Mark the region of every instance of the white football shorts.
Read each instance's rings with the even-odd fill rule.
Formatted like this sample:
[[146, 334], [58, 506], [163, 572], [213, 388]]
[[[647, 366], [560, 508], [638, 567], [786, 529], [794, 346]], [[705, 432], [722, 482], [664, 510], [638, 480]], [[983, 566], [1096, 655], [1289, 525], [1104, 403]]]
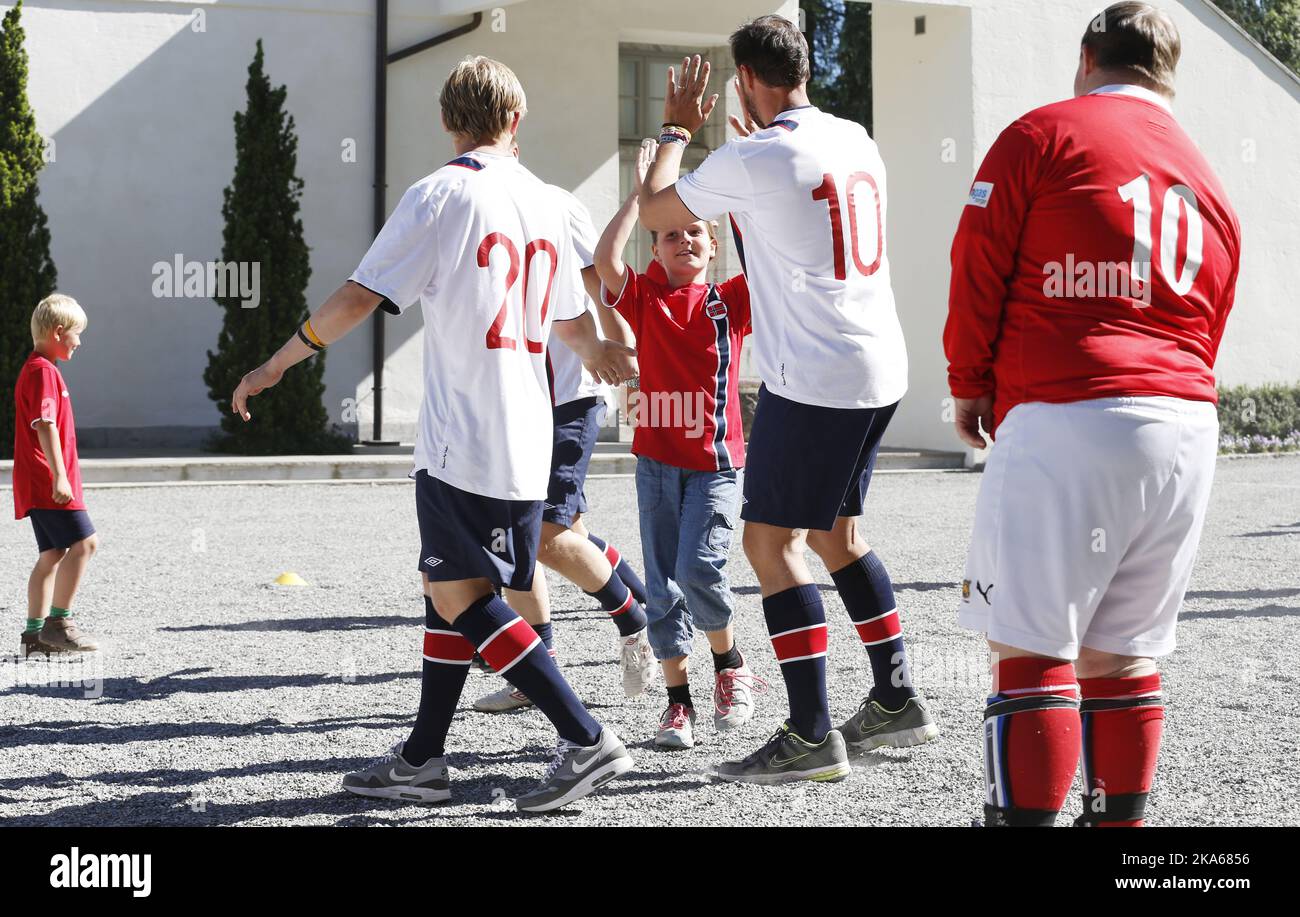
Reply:
[[1175, 648], [1175, 624], [1192, 570], [1210, 494], [1218, 445], [1217, 411], [1213, 404], [1167, 397], [1117, 397], [1062, 404], [1034, 402], [1014, 406], [1001, 423], [980, 486], [959, 611], [960, 625], [986, 633], [990, 640], [1046, 656], [1075, 660], [1082, 646], [1109, 653], [1138, 657], [1166, 655]]

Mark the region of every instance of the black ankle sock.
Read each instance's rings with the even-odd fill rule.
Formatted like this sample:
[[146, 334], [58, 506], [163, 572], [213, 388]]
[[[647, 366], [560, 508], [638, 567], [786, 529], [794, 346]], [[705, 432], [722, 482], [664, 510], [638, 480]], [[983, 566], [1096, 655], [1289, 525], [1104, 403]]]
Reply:
[[667, 689], [669, 705], [679, 703], [693, 709], [693, 703], [691, 698], [689, 684], [678, 686], [669, 686]]
[[720, 672], [726, 669], [733, 669], [740, 668], [743, 664], [743, 659], [736, 645], [734, 643], [729, 651], [723, 654], [712, 653], [715, 672]]

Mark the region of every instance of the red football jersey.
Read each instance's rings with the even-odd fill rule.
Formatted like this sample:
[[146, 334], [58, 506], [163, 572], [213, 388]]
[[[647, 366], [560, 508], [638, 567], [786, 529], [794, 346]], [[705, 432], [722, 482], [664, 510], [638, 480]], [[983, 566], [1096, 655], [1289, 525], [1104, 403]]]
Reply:
[[[77, 452], [74, 418], [68, 390], [62, 376], [54, 362], [33, 351], [21, 369], [15, 385], [15, 433], [13, 479], [15, 518], [24, 519], [31, 509], [85, 510]], [[53, 421], [59, 433], [63, 461], [74, 499], [66, 504], [57, 504], [52, 500], [53, 474], [43, 451], [34, 425], [38, 420]]]
[[991, 148], [978, 173], [954, 239], [949, 314], [944, 336], [952, 394], [965, 399], [995, 392], [995, 425], [1016, 405], [1028, 401], [1065, 402], [1116, 396], [1163, 396], [1217, 402], [1213, 366], [1235, 292], [1240, 254], [1240, 226], [1221, 184], [1197, 148], [1155, 93], [1125, 85], [1036, 109], [1008, 127]]
[[605, 305], [616, 307], [635, 333], [640, 367], [639, 390], [629, 393], [629, 410], [634, 428], [633, 453], [681, 468], [704, 471], [725, 470], [744, 466], [744, 445], [739, 392], [739, 369], [743, 337], [750, 332], [750, 299], [743, 274], [717, 284], [693, 284], [673, 289], [650, 274], [641, 275], [628, 268], [624, 287], [617, 297], [607, 290]]

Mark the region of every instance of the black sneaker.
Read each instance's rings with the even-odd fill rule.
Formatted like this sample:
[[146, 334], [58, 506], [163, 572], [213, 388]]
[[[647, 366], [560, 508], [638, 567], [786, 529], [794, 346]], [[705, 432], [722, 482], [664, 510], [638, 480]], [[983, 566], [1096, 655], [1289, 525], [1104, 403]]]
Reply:
[[717, 768], [717, 776], [722, 780], [770, 785], [804, 780], [831, 782], [842, 780], [850, 774], [851, 770], [843, 737], [837, 730], [832, 729], [820, 744], [812, 744], [798, 736], [787, 721], [757, 750], [741, 760], [724, 762]]

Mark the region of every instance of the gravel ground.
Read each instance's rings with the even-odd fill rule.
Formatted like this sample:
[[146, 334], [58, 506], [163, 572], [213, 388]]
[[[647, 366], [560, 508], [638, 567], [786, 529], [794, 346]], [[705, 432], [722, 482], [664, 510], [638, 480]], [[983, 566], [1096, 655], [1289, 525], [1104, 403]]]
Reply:
[[[449, 742], [454, 801], [436, 809], [366, 800], [341, 792], [340, 777], [404, 738], [418, 700], [418, 654], [422, 609], [414, 583], [417, 544], [410, 484], [182, 486], [91, 490], [88, 501], [103, 542], [76, 604], [80, 623], [101, 639], [102, 653], [76, 660], [16, 662], [7, 647], [0, 661], [0, 825], [509, 824], [522, 820], [510, 802], [540, 777], [554, 733], [536, 710], [493, 716], [469, 711], [471, 699], [499, 686], [496, 677], [471, 674]], [[846, 783], [765, 789], [712, 782], [706, 771], [722, 758], [750, 751], [785, 718], [785, 693], [764, 632], [757, 581], [736, 544], [731, 564], [739, 644], [771, 688], [744, 732], [722, 739], [702, 715], [693, 752], [658, 752], [649, 743], [664, 694], [661, 681], [647, 697], [627, 702], [619, 688], [614, 629], [589, 598], [550, 574], [562, 671], [598, 717], [624, 737], [638, 765], [625, 777], [553, 819], [572, 825], [964, 825], [979, 812], [982, 796], [978, 726], [987, 680], [981, 640], [957, 627], [954, 613], [979, 476], [965, 473], [882, 474], [873, 486], [866, 529], [895, 579], [915, 677], [940, 717], [943, 735], [925, 748], [869, 755]], [[1166, 662], [1167, 738], [1148, 814], [1157, 824], [1299, 824], [1297, 660], [1300, 605], [1300, 457], [1223, 460], [1176, 651]], [[824, 586], [832, 637], [829, 661], [833, 718], [847, 718], [869, 683], [865, 660], [834, 589]], [[614, 542], [641, 568], [632, 480], [611, 477], [589, 482], [590, 527]], [[0, 526], [0, 613], [16, 644], [33, 544], [27, 523]], [[703, 638], [691, 665], [694, 691], [706, 711], [712, 677]], [[306, 588], [273, 587], [272, 579], [290, 569], [309, 582]]]

